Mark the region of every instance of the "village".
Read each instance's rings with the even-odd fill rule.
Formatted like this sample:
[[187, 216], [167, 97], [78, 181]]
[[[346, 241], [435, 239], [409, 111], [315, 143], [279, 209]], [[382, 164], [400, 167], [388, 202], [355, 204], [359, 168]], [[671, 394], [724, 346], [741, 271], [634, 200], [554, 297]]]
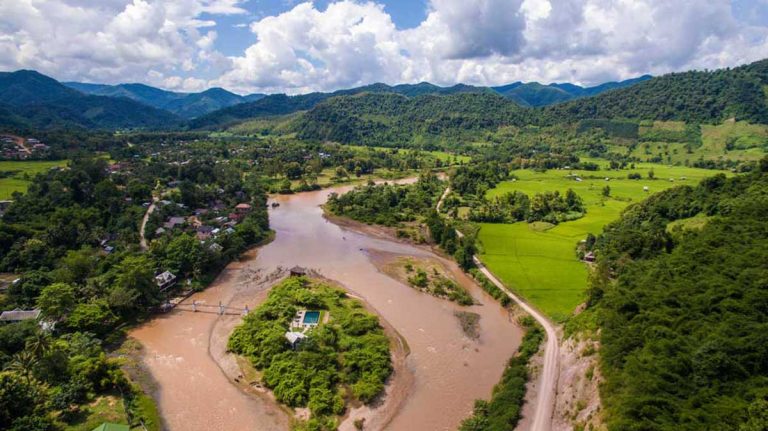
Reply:
[[5, 134], [0, 135], [0, 158], [7, 160], [18, 160], [39, 159], [44, 158], [48, 155], [50, 148], [49, 146], [35, 138], [25, 138], [13, 135]]

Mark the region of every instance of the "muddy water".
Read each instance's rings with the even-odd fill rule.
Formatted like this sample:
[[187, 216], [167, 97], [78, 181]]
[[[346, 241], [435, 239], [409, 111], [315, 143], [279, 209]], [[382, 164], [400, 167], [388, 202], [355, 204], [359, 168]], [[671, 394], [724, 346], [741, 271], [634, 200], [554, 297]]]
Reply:
[[[259, 250], [256, 257], [229, 268], [211, 288], [190, 298], [210, 304], [227, 303], [254, 284], [247, 281], [257, 271], [267, 272], [277, 267], [305, 266], [341, 283], [354, 294], [363, 298], [379, 312], [406, 340], [411, 352], [406, 362], [413, 375], [413, 382], [406, 398], [385, 429], [396, 430], [453, 430], [471, 410], [474, 398], [489, 398], [492, 387], [500, 378], [504, 365], [519, 345], [521, 333], [503, 310], [479, 288], [472, 288], [470, 293], [484, 305], [469, 307], [480, 315], [481, 337], [476, 342], [465, 337], [454, 314], [458, 307], [452, 303], [420, 293], [380, 273], [371, 262], [366, 250], [379, 250], [417, 256], [431, 254], [425, 250], [344, 230], [324, 219], [320, 207], [331, 191], [344, 192], [347, 188], [275, 197], [280, 206], [270, 210], [270, 224], [277, 234], [273, 242]], [[159, 386], [157, 399], [168, 428], [174, 430], [262, 430], [285, 429], [288, 421], [285, 414], [269, 402], [245, 393], [230, 382], [209, 353], [212, 330], [222, 318], [234, 325], [235, 316], [220, 318], [214, 314], [175, 311], [136, 330], [131, 334], [145, 346], [144, 362]]]

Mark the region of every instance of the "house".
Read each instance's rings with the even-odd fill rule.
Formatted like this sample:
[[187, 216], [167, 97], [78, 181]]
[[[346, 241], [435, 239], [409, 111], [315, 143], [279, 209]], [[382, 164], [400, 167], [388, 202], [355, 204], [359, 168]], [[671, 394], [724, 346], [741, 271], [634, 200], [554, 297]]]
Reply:
[[251, 212], [252, 208], [250, 204], [244, 203], [239, 203], [235, 208], [235, 212], [239, 214], [246, 214]]
[[583, 260], [586, 262], [594, 262], [596, 258], [596, 257], [593, 251], [589, 251], [589, 252], [585, 254]]
[[159, 236], [165, 233], [167, 231], [162, 227], [158, 227], [155, 231], [155, 236]]
[[206, 240], [210, 238], [214, 229], [213, 227], [209, 226], [200, 226], [197, 230], [196, 236], [198, 240], [202, 241]]
[[212, 243], [209, 247], [209, 250], [215, 253], [218, 253], [222, 251], [223, 249], [223, 248], [220, 244], [216, 243]]
[[168, 271], [165, 271], [155, 277], [155, 281], [160, 290], [163, 291], [175, 285], [177, 278], [175, 275]]
[[4, 322], [13, 323], [28, 320], [34, 320], [38, 319], [42, 311], [38, 309], [28, 310], [22, 310], [17, 308], [11, 311], [5, 311], [0, 314], [0, 322]]
[[165, 222], [163, 226], [167, 229], [173, 229], [175, 226], [184, 224], [185, 222], [185, 218], [183, 217], [170, 217], [167, 222]]
[[299, 332], [287, 331], [284, 335], [293, 349], [294, 349], [306, 338], [305, 334]]
[[290, 272], [290, 276], [294, 277], [303, 276], [307, 275], [307, 271], [305, 268], [298, 266], [294, 266], [289, 270]]

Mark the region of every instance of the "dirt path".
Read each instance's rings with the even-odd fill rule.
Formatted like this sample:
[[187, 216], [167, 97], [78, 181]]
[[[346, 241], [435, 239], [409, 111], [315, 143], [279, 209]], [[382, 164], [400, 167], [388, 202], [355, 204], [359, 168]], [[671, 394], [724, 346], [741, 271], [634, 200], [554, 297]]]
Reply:
[[442, 206], [444, 200], [448, 195], [451, 191], [450, 187], [447, 187], [441, 196], [436, 206], [436, 210], [439, 214], [440, 209]]
[[143, 217], [140, 228], [140, 246], [142, 250], [146, 251], [148, 248], [148, 244], [145, 235], [145, 229], [148, 219], [155, 209], [158, 198], [153, 195], [152, 201], [146, 212]]
[[[549, 318], [534, 308], [517, 295], [508, 290], [500, 280], [490, 272], [480, 259], [476, 255], [472, 257], [479, 270], [492, 282], [538, 322], [545, 330], [547, 337], [542, 369], [537, 386], [535, 414], [529, 431], [550, 431], [556, 397], [557, 382], [559, 375], [558, 361], [559, 357], [559, 346], [557, 332], [554, 325]], [[438, 212], [445, 198], [450, 192], [450, 187], [447, 187], [435, 207]], [[463, 237], [462, 233], [456, 229], [457, 236]]]
[[557, 382], [559, 375], [558, 365], [559, 353], [559, 347], [557, 335], [554, 325], [547, 317], [532, 307], [518, 296], [507, 289], [485, 266], [477, 256], [473, 256], [475, 263], [483, 274], [537, 321], [545, 330], [547, 337], [542, 370], [537, 387], [539, 388], [534, 416], [530, 431], [550, 431], [556, 395]]

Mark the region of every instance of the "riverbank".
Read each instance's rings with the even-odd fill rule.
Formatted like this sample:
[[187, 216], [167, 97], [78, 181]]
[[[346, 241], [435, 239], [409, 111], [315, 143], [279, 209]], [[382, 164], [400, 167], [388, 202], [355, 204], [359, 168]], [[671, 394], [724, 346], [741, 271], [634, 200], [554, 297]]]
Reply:
[[[350, 407], [341, 419], [340, 430], [355, 430], [355, 421], [362, 421], [368, 429], [383, 429], [396, 413], [407, 397], [413, 382], [413, 374], [406, 366], [407, 357], [410, 352], [406, 341], [395, 329], [374, 307], [363, 298], [350, 292], [342, 283], [324, 277], [320, 274], [310, 270], [311, 278], [321, 280], [325, 283], [345, 290], [348, 296], [357, 300], [369, 312], [377, 316], [385, 334], [390, 339], [390, 349], [393, 371], [386, 383], [384, 391], [376, 400], [368, 405], [362, 404]], [[258, 379], [261, 375], [246, 359], [227, 351], [227, 342], [233, 330], [241, 321], [237, 318], [223, 318], [218, 320], [212, 329], [209, 349], [211, 356], [231, 382], [245, 392], [272, 404], [293, 419], [301, 419], [306, 417], [307, 409], [292, 409], [280, 404], [269, 389], [262, 386]], [[287, 269], [280, 268], [260, 279], [256, 287], [239, 293], [226, 306], [238, 308], [245, 304], [256, 308], [265, 300], [271, 288], [289, 276]]]

